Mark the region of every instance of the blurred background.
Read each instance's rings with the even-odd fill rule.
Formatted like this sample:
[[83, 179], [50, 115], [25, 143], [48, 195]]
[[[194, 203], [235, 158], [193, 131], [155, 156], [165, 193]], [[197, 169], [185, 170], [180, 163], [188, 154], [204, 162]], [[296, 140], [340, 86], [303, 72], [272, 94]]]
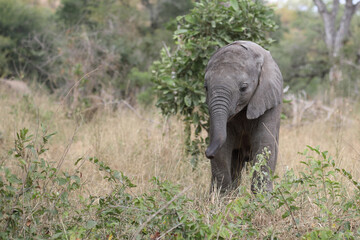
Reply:
[[[6, 80], [20, 80], [31, 86], [39, 86], [47, 92], [62, 97], [82, 78], [77, 87], [71, 93], [67, 100], [70, 109], [87, 108], [97, 99], [122, 99], [133, 105], [148, 105], [154, 101], [151, 67], [153, 62], [160, 59], [160, 51], [164, 46], [172, 49], [175, 45], [173, 34], [177, 27], [176, 17], [187, 14], [194, 6], [195, 0], [18, 0], [0, 0], [0, 76], [4, 86]], [[277, 25], [276, 30], [270, 33], [273, 43], [267, 46], [278, 63], [284, 78], [284, 87], [291, 93], [304, 100], [319, 99], [328, 104], [334, 99], [330, 92], [334, 91], [335, 96], [357, 99], [359, 94], [360, 52], [360, 17], [358, 7], [349, 15], [344, 1], [283, 0], [283, 1], [260, 2], [275, 11], [274, 19]], [[321, 2], [334, 17], [329, 23], [324, 24], [324, 17], [318, 9]], [[343, 24], [348, 24], [342, 33], [338, 32]], [[336, 44], [328, 43], [331, 36]], [[344, 22], [346, 14], [348, 23]], [[330, 25], [330, 30], [324, 27]]]
[[67, 91], [85, 74], [95, 70], [91, 75], [85, 77], [79, 85], [79, 91], [70, 100], [70, 105], [74, 108], [89, 104], [89, 97], [94, 95], [103, 98], [107, 96], [127, 100], [134, 104], [138, 102], [146, 105], [151, 99], [148, 92], [151, 86], [149, 68], [152, 62], [159, 58], [160, 49], [165, 45], [173, 46], [172, 35], [176, 27], [175, 20], [176, 16], [186, 14], [193, 6], [193, 2], [189, 0], [180, 1], [118, 0], [64, 0], [60, 1], [46, 0], [33, 1], [21, 0], [0, 0], [0, 76], [4, 79], [14, 79], [23, 81], [29, 84], [39, 84], [50, 93], [60, 95]]

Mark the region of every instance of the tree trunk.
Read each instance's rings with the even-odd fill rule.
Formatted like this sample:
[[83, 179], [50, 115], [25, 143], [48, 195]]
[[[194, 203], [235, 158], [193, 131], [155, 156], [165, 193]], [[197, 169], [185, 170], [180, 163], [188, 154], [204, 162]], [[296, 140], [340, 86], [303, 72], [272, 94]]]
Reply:
[[329, 73], [330, 89], [330, 98], [334, 99], [333, 97], [337, 96], [336, 95], [336, 88], [342, 80], [343, 79], [342, 74], [342, 70], [341, 65], [337, 63], [333, 63], [333, 64], [330, 69]]
[[148, 10], [150, 14], [150, 23], [151, 21], [150, 26], [152, 30], [154, 30], [158, 27], [157, 24], [157, 20], [156, 22], [157, 18], [156, 13], [156, 9], [155, 9], [153, 4], [151, 4], [149, 0], [141, 0], [141, 2]]
[[342, 71], [340, 63], [341, 55], [341, 50], [344, 44], [344, 40], [345, 40], [349, 33], [349, 29], [352, 18], [355, 13], [359, 8], [360, 2], [355, 3], [351, 0], [346, 0], [343, 16], [338, 27], [336, 25], [336, 19], [338, 15], [340, 4], [340, 0], [333, 0], [332, 8], [330, 12], [323, 0], [313, 0], [318, 9], [318, 11], [322, 18], [324, 23], [325, 37], [325, 42], [328, 50], [329, 58], [331, 62], [332, 66], [329, 72], [330, 90], [330, 98], [334, 97], [336, 88], [338, 84], [342, 81]]

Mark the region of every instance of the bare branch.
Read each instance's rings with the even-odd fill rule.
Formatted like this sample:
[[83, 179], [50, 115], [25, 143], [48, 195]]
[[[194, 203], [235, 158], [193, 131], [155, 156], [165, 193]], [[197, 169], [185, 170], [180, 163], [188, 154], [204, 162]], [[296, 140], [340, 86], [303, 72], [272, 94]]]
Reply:
[[360, 1], [353, 5], [353, 0], [346, 0], [344, 13], [341, 19], [341, 21], [338, 29], [336, 29], [336, 18], [338, 14], [340, 6], [340, 0], [333, 0], [333, 4], [331, 12], [328, 10], [323, 0], [313, 0], [318, 9], [319, 13], [323, 19], [324, 24], [325, 36], [325, 41], [330, 57], [338, 57], [340, 50], [343, 46], [343, 41], [347, 36], [349, 31], [351, 20], [354, 14], [360, 5]]
[[[330, 14], [326, 7], [326, 6], [322, 0], [314, 0], [314, 2], [318, 9], [318, 11], [322, 18], [324, 23], [325, 37], [325, 42], [330, 55], [332, 55], [333, 46], [334, 42], [335, 27], [335, 23], [336, 15], [332, 15], [338, 10], [334, 11]], [[336, 9], [336, 4], [337, 0], [334, 0], [335, 8], [333, 9]]]
[[168, 57], [171, 58], [171, 55], [167, 46], [165, 42], [163, 40], [162, 43], [166, 52]]
[[353, 4], [353, 0], [346, 0], [346, 6], [352, 6]]
[[165, 209], [173, 202], [178, 198], [181, 196], [191, 188], [193, 186], [190, 186], [186, 188], [181, 192], [176, 195], [169, 201], [165, 204], [156, 212], [152, 215], [139, 227], [138, 228], [134, 234], [132, 238], [133, 239], [137, 239], [138, 236], [142, 229], [158, 214], [163, 210]]
[[356, 8], [355, 12], [356, 11], [360, 8], [360, 1], [355, 4], [355, 10]]
[[333, 0], [333, 4], [332, 15], [334, 17], [336, 17], [337, 14], [339, 9], [339, 0]]
[[347, 37], [349, 31], [351, 20], [356, 11], [356, 5], [352, 4], [352, 0], [346, 0], [345, 8], [344, 13], [341, 20], [340, 25], [336, 33], [336, 35], [334, 45], [334, 56], [338, 56], [341, 48], [342, 48], [344, 39]]
[[360, 70], [360, 66], [356, 64], [352, 61], [343, 59], [342, 61], [341, 59], [341, 63], [345, 65], [345, 64], [350, 66], [358, 70]]
[[318, 7], [318, 11], [322, 14], [323, 13], [328, 13], [328, 11], [326, 7], [326, 6], [322, 0], [314, 0], [315, 5]]

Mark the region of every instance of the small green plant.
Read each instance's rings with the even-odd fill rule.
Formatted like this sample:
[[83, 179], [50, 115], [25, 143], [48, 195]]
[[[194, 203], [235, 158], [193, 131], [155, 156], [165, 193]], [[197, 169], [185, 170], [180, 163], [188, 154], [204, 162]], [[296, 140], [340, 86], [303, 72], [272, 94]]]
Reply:
[[[341, 228], [345, 227], [347, 220], [348, 212], [357, 209], [356, 205], [352, 204], [353, 199], [348, 203], [347, 195], [349, 194], [348, 190], [340, 180], [341, 174], [351, 180], [355, 187], [359, 186], [357, 182], [353, 180], [351, 174], [344, 170], [336, 167], [334, 159], [330, 156], [327, 151], [320, 151], [318, 146], [315, 148], [308, 146], [308, 149], [315, 153], [318, 158], [307, 155], [308, 162], [301, 162], [308, 167], [309, 171], [308, 173], [302, 173], [302, 179], [308, 186], [310, 194], [313, 194], [317, 196], [316, 201], [312, 202], [319, 208], [319, 215], [315, 219], [326, 225], [329, 230], [347, 230]], [[303, 154], [307, 154], [306, 150]]]
[[[327, 151], [320, 151], [320, 147], [313, 147], [309, 146], [301, 155], [305, 156], [307, 160], [302, 162], [306, 167], [304, 172], [300, 172], [298, 177], [293, 170], [287, 171], [281, 181], [276, 183], [272, 195], [274, 199], [278, 202], [278, 210], [285, 207], [285, 211], [282, 215], [282, 218], [291, 217], [293, 225], [299, 237], [300, 233], [299, 225], [306, 224], [300, 214], [307, 209], [311, 209], [311, 226], [321, 226], [305, 234], [304, 239], [354, 239], [359, 233], [360, 225], [353, 219], [359, 219], [358, 203], [359, 193], [358, 188], [359, 184], [353, 179], [351, 174], [345, 170], [337, 168], [334, 159], [329, 155]], [[353, 191], [346, 186], [341, 179], [348, 178], [356, 189]], [[358, 231], [354, 231], [357, 227]]]
[[60, 224], [39, 224], [44, 219], [50, 222], [58, 221], [66, 212], [70, 206], [69, 198], [70, 193], [80, 188], [80, 177], [76, 174], [72, 175], [59, 172], [59, 166], [55, 166], [55, 162], [47, 161], [42, 157], [47, 150], [46, 145], [50, 139], [55, 133], [48, 133], [45, 127], [41, 125], [41, 134], [35, 136], [29, 133], [29, 130], [25, 128], [20, 130], [16, 137], [14, 147], [9, 153], [16, 160], [19, 170], [15, 173], [9, 168], [4, 166], [0, 166], [0, 191], [1, 195], [0, 200], [0, 216], [1, 238], [15, 237], [32, 238], [39, 235], [46, 236], [50, 236], [57, 232], [61, 232], [62, 228]]

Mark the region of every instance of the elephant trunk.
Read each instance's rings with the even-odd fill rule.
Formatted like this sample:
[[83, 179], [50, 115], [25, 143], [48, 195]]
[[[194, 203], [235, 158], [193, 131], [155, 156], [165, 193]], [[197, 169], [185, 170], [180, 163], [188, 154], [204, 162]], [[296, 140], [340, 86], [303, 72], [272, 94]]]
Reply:
[[226, 141], [227, 135], [227, 124], [230, 100], [229, 96], [219, 95], [214, 100], [210, 102], [209, 106], [210, 118], [210, 143], [205, 153], [207, 158], [211, 159], [215, 157], [216, 154]]

